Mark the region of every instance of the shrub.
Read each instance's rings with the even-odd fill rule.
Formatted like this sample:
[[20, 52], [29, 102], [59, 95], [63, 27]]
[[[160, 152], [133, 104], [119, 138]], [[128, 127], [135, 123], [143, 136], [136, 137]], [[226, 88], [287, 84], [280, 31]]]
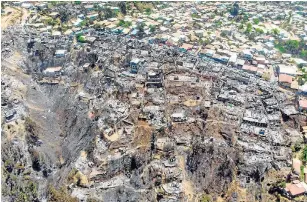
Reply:
[[68, 194], [66, 189], [63, 187], [58, 190], [53, 187], [54, 186], [49, 186], [48, 191], [48, 201], [51, 202], [78, 202], [78, 200], [77, 199], [72, 197]]
[[116, 25], [123, 27], [129, 27], [133, 24], [131, 22], [127, 21], [127, 22], [123, 20], [120, 20], [118, 24]]
[[264, 32], [262, 29], [258, 28], [256, 28], [255, 31], [260, 34], [263, 34]]
[[283, 181], [279, 183], [278, 182], [277, 186], [283, 188], [287, 187], [286, 186], [286, 182], [284, 181]]
[[272, 28], [272, 33], [275, 35], [279, 35], [280, 31], [276, 28], [274, 28], [273, 30]]
[[201, 199], [201, 202], [211, 202], [212, 201], [212, 197], [210, 195], [204, 194]]

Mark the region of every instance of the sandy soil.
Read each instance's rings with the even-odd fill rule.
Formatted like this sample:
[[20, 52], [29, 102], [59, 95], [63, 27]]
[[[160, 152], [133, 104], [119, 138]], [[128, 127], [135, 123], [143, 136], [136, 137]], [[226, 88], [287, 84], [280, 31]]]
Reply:
[[199, 105], [200, 103], [200, 101], [196, 100], [188, 100], [184, 102], [184, 105], [190, 107], [194, 107]]
[[113, 133], [113, 134], [109, 136], [110, 135], [104, 135], [105, 138], [112, 142], [117, 141], [119, 138], [120, 137], [119, 132], [117, 132]]
[[[4, 15], [1, 15], [1, 30], [3, 30], [5, 29], [9, 26], [14, 24], [21, 23], [22, 25], [25, 24], [26, 20], [30, 14], [27, 9], [20, 9], [9, 7], [7, 7], [4, 9], [5, 13]], [[10, 12], [12, 13], [8, 14], [6, 14]]]

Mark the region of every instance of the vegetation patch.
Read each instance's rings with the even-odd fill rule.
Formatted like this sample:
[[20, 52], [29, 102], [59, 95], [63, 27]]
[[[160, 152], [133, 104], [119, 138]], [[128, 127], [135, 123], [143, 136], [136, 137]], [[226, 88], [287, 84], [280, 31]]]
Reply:
[[66, 188], [62, 187], [58, 190], [53, 186], [49, 186], [48, 191], [48, 202], [78, 202], [77, 198], [75, 198], [71, 197], [69, 193], [68, 193]]
[[116, 25], [123, 27], [125, 27], [126, 28], [131, 26], [132, 24], [132, 22], [128, 21], [120, 20], [118, 24]]

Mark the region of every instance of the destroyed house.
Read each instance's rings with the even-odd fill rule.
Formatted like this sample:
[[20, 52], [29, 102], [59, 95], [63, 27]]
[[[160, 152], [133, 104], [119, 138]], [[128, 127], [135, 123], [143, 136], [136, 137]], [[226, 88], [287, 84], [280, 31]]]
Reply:
[[254, 111], [248, 110], [247, 109], [243, 118], [243, 123], [251, 124], [251, 125], [263, 127], [267, 127], [268, 123], [268, 119], [267, 118], [264, 114], [258, 113]]
[[158, 70], [154, 71], [152, 70], [146, 73], [146, 87], [153, 86], [158, 87], [162, 87], [163, 85], [163, 76], [162, 71], [156, 71]]
[[141, 64], [141, 60], [136, 58], [137, 59], [132, 59], [130, 62], [131, 73], [135, 73], [136, 74], [137, 73], [139, 69]]
[[171, 116], [172, 121], [177, 122], [182, 122], [187, 120], [187, 118], [184, 112], [179, 112], [181, 113], [173, 113]]
[[218, 99], [219, 101], [231, 103], [236, 105], [240, 105], [244, 104], [245, 100], [245, 99], [242, 95], [241, 93], [241, 95], [237, 93], [235, 93], [237, 92], [233, 90], [227, 91], [226, 90], [222, 92], [218, 97]]
[[279, 124], [281, 123], [281, 113], [279, 112], [275, 112], [277, 113], [269, 114], [268, 115], [268, 122], [269, 120], [270, 124], [276, 124], [274, 125]]
[[266, 107], [270, 107], [274, 106], [278, 107], [278, 105], [277, 100], [272, 97], [271, 98], [263, 100], [264, 106]]
[[8, 122], [14, 119], [14, 118], [16, 114], [16, 110], [12, 109], [5, 111], [5, 117], [7, 122]]

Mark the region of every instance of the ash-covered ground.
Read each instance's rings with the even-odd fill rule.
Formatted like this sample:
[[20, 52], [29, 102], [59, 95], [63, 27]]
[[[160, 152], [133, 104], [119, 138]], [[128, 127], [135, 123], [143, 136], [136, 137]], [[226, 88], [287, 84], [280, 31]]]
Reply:
[[[306, 123], [306, 117], [298, 112], [295, 105], [295, 97], [293, 93], [279, 90], [277, 84], [268, 82], [252, 74], [190, 54], [181, 52], [175, 48], [150, 44], [145, 41], [109, 34], [103, 31], [87, 30], [91, 40], [86, 43], [77, 43], [73, 37], [65, 36], [41, 36], [21, 26], [8, 27], [2, 34], [2, 76], [1, 80], [2, 96], [2, 192], [4, 201], [179, 201], [273, 201], [276, 185], [287, 177], [296, 178], [291, 173], [292, 156], [291, 145], [304, 140], [299, 130]], [[59, 54], [58, 50], [65, 50], [63, 54]]]

